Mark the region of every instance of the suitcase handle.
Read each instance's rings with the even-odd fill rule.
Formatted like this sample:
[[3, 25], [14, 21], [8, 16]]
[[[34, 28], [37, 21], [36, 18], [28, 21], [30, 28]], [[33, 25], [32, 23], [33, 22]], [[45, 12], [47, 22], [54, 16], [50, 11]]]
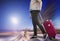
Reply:
[[41, 19], [43, 25], [44, 20], [39, 12], [39, 16]]
[[39, 12], [39, 16], [41, 19], [42, 23], [41, 24], [43, 27], [45, 31], [46, 32], [45, 28], [43, 24], [44, 23], [44, 19], [42, 17], [40, 13]]

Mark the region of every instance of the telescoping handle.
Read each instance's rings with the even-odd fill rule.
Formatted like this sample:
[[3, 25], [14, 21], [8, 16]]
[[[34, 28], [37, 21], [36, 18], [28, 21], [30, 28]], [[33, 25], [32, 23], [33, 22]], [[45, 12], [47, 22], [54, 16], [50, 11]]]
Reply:
[[44, 20], [39, 12], [39, 16], [41, 19], [42, 24], [44, 21]]
[[41, 17], [41, 21], [42, 23], [41, 24], [43, 27], [46, 33], [46, 31], [44, 25], [43, 26], [44, 20], [40, 13], [39, 12], [40, 19]]

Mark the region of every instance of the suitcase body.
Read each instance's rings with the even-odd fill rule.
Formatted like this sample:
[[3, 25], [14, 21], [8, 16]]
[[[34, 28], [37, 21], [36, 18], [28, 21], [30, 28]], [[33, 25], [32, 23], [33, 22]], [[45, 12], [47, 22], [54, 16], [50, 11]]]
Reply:
[[46, 20], [43, 24], [47, 33], [50, 39], [51, 38], [55, 38], [56, 34], [56, 32], [53, 25], [50, 20]]

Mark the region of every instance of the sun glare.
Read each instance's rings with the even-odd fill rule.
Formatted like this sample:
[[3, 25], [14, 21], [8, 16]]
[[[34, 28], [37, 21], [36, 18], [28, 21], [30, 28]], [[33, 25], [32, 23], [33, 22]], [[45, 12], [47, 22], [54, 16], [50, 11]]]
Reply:
[[14, 17], [11, 17], [11, 22], [14, 24], [18, 24], [18, 18]]

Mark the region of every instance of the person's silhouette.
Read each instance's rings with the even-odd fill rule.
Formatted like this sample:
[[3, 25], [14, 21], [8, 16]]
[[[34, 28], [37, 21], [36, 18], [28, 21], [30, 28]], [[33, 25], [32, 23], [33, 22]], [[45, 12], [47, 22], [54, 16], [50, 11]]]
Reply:
[[46, 37], [46, 33], [43, 27], [39, 22], [38, 20], [38, 16], [41, 10], [42, 6], [42, 1], [40, 0], [31, 0], [30, 5], [30, 10], [32, 21], [33, 26], [34, 30], [34, 34], [33, 37], [30, 38], [37, 38], [37, 24], [38, 26], [41, 30], [44, 36], [44, 39]]

